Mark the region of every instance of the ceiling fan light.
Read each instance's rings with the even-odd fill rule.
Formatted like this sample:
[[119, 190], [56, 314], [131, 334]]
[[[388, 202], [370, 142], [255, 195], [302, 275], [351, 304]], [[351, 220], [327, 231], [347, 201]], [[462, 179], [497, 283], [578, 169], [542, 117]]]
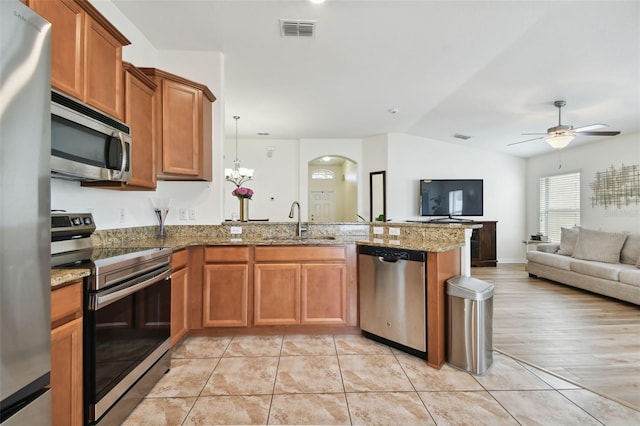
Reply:
[[557, 150], [561, 150], [571, 143], [575, 136], [573, 135], [554, 135], [556, 136], [549, 137], [545, 139], [548, 144], [553, 148]]

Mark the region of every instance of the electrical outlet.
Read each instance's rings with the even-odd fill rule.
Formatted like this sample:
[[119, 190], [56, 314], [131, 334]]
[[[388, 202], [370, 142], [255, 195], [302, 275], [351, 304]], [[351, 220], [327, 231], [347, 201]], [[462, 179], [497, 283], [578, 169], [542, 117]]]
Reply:
[[242, 227], [240, 226], [231, 226], [230, 229], [230, 233], [233, 234], [242, 234]]
[[187, 220], [187, 209], [185, 208], [179, 208], [178, 213], [179, 211], [179, 220]]
[[389, 230], [389, 235], [399, 236], [400, 234], [400, 228], [396, 227], [390, 227]]
[[120, 208], [119, 211], [119, 222], [122, 223], [126, 223], [126, 209], [122, 208]]
[[196, 220], [196, 208], [192, 207], [193, 208], [189, 208], [188, 215], [189, 215], [188, 217], [190, 221]]
[[378, 226], [374, 226], [373, 229], [373, 234], [376, 235], [382, 235], [383, 233], [383, 227]]

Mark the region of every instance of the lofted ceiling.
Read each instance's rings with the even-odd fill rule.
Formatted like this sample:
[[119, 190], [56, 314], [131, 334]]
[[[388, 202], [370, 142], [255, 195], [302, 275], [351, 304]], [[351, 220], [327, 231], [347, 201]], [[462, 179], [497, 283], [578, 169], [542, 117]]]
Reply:
[[[111, 0], [158, 49], [215, 51], [224, 53], [225, 67], [224, 96], [227, 133], [232, 136], [234, 130], [233, 115], [241, 115], [240, 138], [358, 138], [387, 133], [405, 133], [450, 143], [529, 157], [553, 151], [542, 139], [511, 146], [507, 144], [531, 138], [521, 133], [543, 132], [559, 123], [554, 100], [566, 100], [561, 122], [578, 127], [599, 123], [609, 124], [608, 130], [619, 130], [624, 134], [640, 133], [640, 2], [636, 0], [556, 1], [328, 0], [320, 5], [304, 0]], [[315, 37], [281, 37], [279, 24], [282, 19], [316, 20]], [[580, 135], [568, 148], [606, 138]], [[455, 134], [471, 136], [466, 140], [455, 138]], [[256, 136], [267, 131], [270, 136]]]

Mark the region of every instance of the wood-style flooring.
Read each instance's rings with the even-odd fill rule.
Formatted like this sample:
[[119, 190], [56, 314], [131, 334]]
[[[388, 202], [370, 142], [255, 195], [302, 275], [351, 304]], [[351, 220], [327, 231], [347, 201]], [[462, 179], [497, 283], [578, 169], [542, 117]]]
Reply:
[[640, 307], [543, 279], [529, 277], [524, 264], [501, 264], [496, 268], [472, 268], [471, 276], [495, 284], [493, 330], [493, 341], [494, 349], [558, 375], [568, 380], [636, 409], [640, 409]]

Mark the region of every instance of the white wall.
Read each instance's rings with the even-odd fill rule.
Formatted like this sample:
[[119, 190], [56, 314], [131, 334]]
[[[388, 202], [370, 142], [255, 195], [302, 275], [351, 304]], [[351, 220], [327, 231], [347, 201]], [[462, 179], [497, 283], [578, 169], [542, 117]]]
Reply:
[[561, 162], [562, 168], [558, 169], [559, 161], [558, 152], [553, 152], [547, 155], [532, 158], [527, 161], [527, 197], [526, 201], [527, 221], [527, 235], [538, 232], [538, 209], [539, 203], [538, 182], [540, 177], [572, 172], [581, 172], [581, 225], [588, 228], [616, 231], [640, 232], [640, 205], [635, 204], [621, 208], [614, 207], [592, 206], [591, 198], [593, 194], [589, 184], [594, 181], [596, 172], [602, 172], [612, 166], [618, 169], [623, 165], [640, 165], [640, 133], [631, 135], [623, 135], [584, 145], [565, 148], [561, 153]]
[[[367, 220], [370, 220], [370, 182], [369, 178], [371, 172], [387, 171], [388, 165], [388, 160], [387, 156], [388, 148], [388, 134], [367, 137], [363, 139], [362, 148], [362, 186], [365, 196], [366, 201], [362, 207], [362, 213], [359, 214]], [[387, 198], [387, 206], [390, 204]]]
[[522, 241], [525, 237], [525, 195], [526, 163], [524, 159], [494, 152], [456, 145], [404, 134], [388, 134], [387, 197], [387, 217], [394, 221], [400, 221], [419, 218], [418, 196], [419, 192], [418, 180], [426, 178], [484, 179], [484, 216], [469, 219], [497, 221], [497, 256], [499, 262], [524, 261], [525, 249]]
[[[297, 140], [283, 140], [243, 139], [238, 141], [238, 156], [242, 167], [254, 169], [254, 179], [242, 185], [254, 189], [254, 195], [249, 203], [249, 215], [251, 219], [267, 219], [278, 222], [289, 221], [288, 215], [292, 201], [298, 200], [299, 188], [299, 157]], [[230, 219], [233, 212], [238, 213], [239, 207], [239, 201], [231, 193], [235, 188], [234, 184], [227, 182], [222, 178], [221, 183], [224, 199], [224, 219]], [[235, 139], [227, 139], [225, 146], [225, 158], [223, 168], [232, 168], [235, 157]], [[273, 148], [271, 157], [268, 156], [268, 148]], [[241, 126], [242, 118], [237, 125]]]
[[344, 176], [343, 189], [343, 221], [348, 222], [357, 222], [359, 218], [353, 213], [358, 211], [358, 188], [365, 188], [364, 181], [367, 180], [366, 175], [362, 174], [362, 182], [358, 182], [358, 174], [359, 166], [353, 162], [345, 161], [343, 165], [342, 174]]

